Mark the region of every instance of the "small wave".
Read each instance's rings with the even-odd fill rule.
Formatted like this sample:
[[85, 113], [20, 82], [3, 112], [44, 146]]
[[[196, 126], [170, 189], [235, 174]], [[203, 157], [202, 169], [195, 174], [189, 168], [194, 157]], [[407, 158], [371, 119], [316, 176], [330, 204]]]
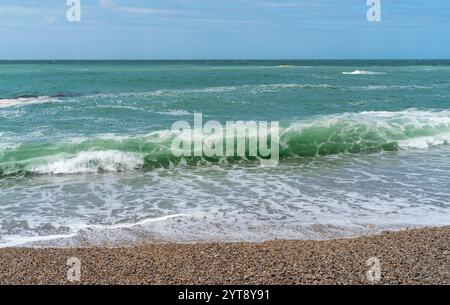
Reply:
[[354, 70], [356, 71], [348, 72], [342, 72], [342, 74], [347, 75], [372, 75], [383, 74], [385, 73], [369, 71], [359, 70]]
[[185, 110], [181, 110], [175, 109], [173, 110], [169, 110], [165, 112], [157, 112], [158, 114], [174, 116], [185, 116], [192, 115], [191, 113]]
[[328, 84], [309, 84], [289, 83], [283, 83], [279, 84], [275, 84], [259, 85], [252, 86], [248, 85], [244, 87], [250, 89], [250, 92], [254, 93], [273, 92], [277, 92], [281, 89], [318, 89], [329, 88], [327, 89], [336, 88]]
[[332, 87], [331, 85], [327, 84], [307, 84], [289, 83], [283, 83], [279, 84], [275, 84], [261, 85], [257, 85], [253, 87], [260, 88], [268, 88], [272, 89], [285, 88], [328, 88]]
[[278, 83], [274, 84], [265, 84], [251, 85], [249, 84], [233, 86], [211, 87], [186, 89], [162, 89], [153, 91], [141, 92], [137, 92], [107, 93], [101, 93], [86, 96], [85, 98], [90, 99], [99, 97], [104, 98], [116, 98], [137, 97], [143, 98], [150, 97], [171, 97], [196, 94], [203, 94], [226, 93], [241, 90], [253, 92], [262, 92], [272, 90], [272, 91], [286, 89], [293, 89], [297, 88], [302, 89], [306, 89], [335, 88], [328, 84], [316, 84], [294, 83]]
[[279, 65], [275, 67], [278, 68], [295, 68], [300, 66], [292, 65]]
[[149, 112], [149, 111], [143, 108], [131, 106], [123, 105], [98, 105], [95, 107], [99, 108], [108, 109], [112, 109], [127, 110], [145, 112]]
[[39, 103], [43, 103], [48, 102], [56, 100], [50, 96], [38, 96], [30, 97], [24, 96], [22, 97], [11, 98], [5, 99], [0, 99], [0, 108], [4, 108], [13, 106], [22, 105], [26, 105]]
[[26, 105], [40, 103], [54, 102], [59, 100], [61, 98], [70, 97], [74, 97], [79, 96], [79, 94], [73, 93], [57, 93], [59, 94], [43, 95], [19, 95], [14, 97], [8, 98], [0, 98], [0, 108], [4, 108], [6, 107]]
[[141, 93], [144, 95], [157, 96], [176, 96], [186, 94], [201, 94], [220, 93], [232, 91], [233, 91], [237, 90], [235, 86], [225, 86], [221, 87], [208, 87], [204, 88], [182, 89], [163, 89], [145, 93]]
[[358, 87], [354, 87], [357, 88], [369, 90], [382, 90], [401, 89], [418, 89], [416, 90], [423, 89], [431, 89], [431, 87], [422, 86], [416, 85], [368, 85], [370, 86]]

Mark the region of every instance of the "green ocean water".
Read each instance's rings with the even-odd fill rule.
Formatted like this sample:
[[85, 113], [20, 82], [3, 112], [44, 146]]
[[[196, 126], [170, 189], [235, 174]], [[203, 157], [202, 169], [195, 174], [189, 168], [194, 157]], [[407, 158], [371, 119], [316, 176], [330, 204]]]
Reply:
[[[272, 238], [323, 238], [367, 232], [367, 228], [397, 228], [412, 226], [449, 224], [450, 174], [450, 61], [279, 61], [0, 61], [0, 244], [13, 245], [34, 241], [55, 240], [74, 243], [82, 237], [92, 242], [131, 241], [143, 235], [154, 235], [175, 240], [262, 240]], [[194, 113], [202, 113], [204, 121], [280, 121], [280, 164], [273, 168], [263, 168], [255, 159], [176, 158], [171, 154], [170, 144], [174, 137], [170, 130], [172, 123], [181, 120], [193, 122]]]

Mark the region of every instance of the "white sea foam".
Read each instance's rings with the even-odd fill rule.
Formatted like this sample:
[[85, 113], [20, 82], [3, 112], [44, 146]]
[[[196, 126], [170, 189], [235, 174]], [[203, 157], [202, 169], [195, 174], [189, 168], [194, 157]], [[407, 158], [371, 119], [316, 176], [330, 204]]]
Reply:
[[7, 149], [14, 149], [20, 146], [20, 144], [16, 143], [0, 143], [0, 152], [1, 152]]
[[138, 226], [142, 226], [148, 224], [156, 222], [163, 221], [167, 220], [184, 216], [186, 216], [182, 214], [175, 214], [171, 215], [168, 215], [160, 217], [143, 219], [143, 220], [132, 223], [122, 223], [111, 225], [87, 225], [86, 228], [91, 229], [119, 229], [130, 228]]
[[330, 127], [332, 126], [341, 120], [350, 120], [355, 122], [368, 123], [372, 122], [377, 126], [389, 126], [401, 128], [417, 128], [429, 126], [432, 127], [437, 127], [441, 126], [446, 127], [450, 127], [450, 111], [445, 110], [441, 111], [431, 111], [419, 110], [411, 108], [403, 111], [367, 111], [356, 113], [345, 113], [333, 115], [328, 115], [318, 116], [292, 123], [292, 127], [299, 126], [309, 127], [314, 126], [323, 126]]
[[385, 73], [369, 71], [359, 70], [354, 70], [356, 71], [348, 72], [342, 72], [342, 74], [347, 75], [370, 75], [383, 74]]
[[368, 85], [370, 86], [365, 86], [351, 87], [354, 88], [371, 90], [381, 90], [400, 89], [430, 89], [430, 87], [415, 85]]
[[278, 68], [295, 68], [300, 66], [294, 65], [279, 65], [275, 67]]
[[407, 140], [403, 140], [399, 141], [399, 147], [403, 149], [426, 149], [431, 148], [435, 146], [449, 145], [450, 141], [450, 133], [446, 133], [444, 134], [440, 134], [431, 136], [427, 136], [409, 139]]
[[[175, 170], [170, 173], [151, 172], [146, 174], [126, 175], [77, 176], [58, 179], [58, 187], [49, 189], [49, 179], [38, 180], [36, 185], [17, 189], [17, 184], [4, 188], [0, 202], [15, 199], [14, 205], [2, 210], [2, 215], [8, 220], [1, 229], [0, 247], [16, 245], [78, 246], [77, 242], [100, 244], [118, 244], [142, 240], [153, 237], [180, 242], [205, 241], [261, 241], [271, 239], [319, 239], [350, 236], [388, 229], [427, 225], [448, 225], [448, 191], [444, 188], [448, 180], [448, 172], [432, 175], [442, 164], [442, 159], [422, 158], [420, 154], [404, 155], [401, 159], [394, 155], [385, 155], [375, 158], [367, 155], [357, 159], [338, 158], [315, 164], [281, 164], [279, 168], [236, 168], [224, 171], [217, 168], [185, 170]], [[431, 175], [434, 180], [428, 184], [424, 178]], [[59, 230], [46, 230], [50, 223]], [[25, 219], [28, 225], [21, 225]]]
[[[397, 143], [399, 148], [403, 150], [414, 149], [428, 149], [437, 146], [448, 145], [450, 142], [450, 111], [429, 111], [413, 109], [395, 112], [383, 111], [369, 111], [357, 113], [348, 113], [333, 115], [320, 116], [308, 119], [293, 122], [281, 132], [284, 134], [290, 134], [297, 137], [305, 131], [320, 128], [330, 129], [332, 135], [352, 139], [357, 135], [360, 139], [354, 139], [355, 143], [363, 143], [371, 140], [366, 140], [363, 138], [369, 134], [389, 143], [393, 142]], [[289, 146], [289, 136], [284, 142], [283, 140], [279, 143], [286, 148]]]
[[159, 114], [174, 116], [185, 116], [192, 115], [191, 113], [185, 110], [173, 109], [174, 110], [170, 110], [163, 112], [156, 112]]
[[164, 89], [143, 93], [137, 93], [141, 95], [156, 96], [175, 96], [187, 94], [220, 93], [224, 92], [235, 91], [237, 87], [233, 86], [224, 86], [222, 87], [208, 87], [204, 88], [182, 89]]
[[252, 90], [256, 91], [261, 90], [277, 90], [297, 88], [329, 88], [333, 86], [326, 84], [316, 84], [294, 83], [275, 83], [277, 84], [242, 85], [232, 86], [212, 87], [198, 88], [166, 89], [144, 92], [127, 92], [115, 94], [98, 94], [84, 97], [88, 99], [100, 97], [105, 98], [118, 98], [116, 97], [124, 98], [129, 96], [138, 97], [170, 97], [183, 95], [200, 94], [225, 93], [240, 90]]
[[98, 105], [96, 106], [97, 108], [112, 109], [129, 110], [146, 112], [150, 112], [149, 111], [143, 108], [139, 107], [130, 106], [124, 105]]
[[49, 96], [39, 96], [35, 97], [22, 97], [7, 99], [0, 99], [0, 108], [4, 108], [6, 107], [27, 105], [39, 103], [44, 103], [49, 102], [57, 100], [56, 99]]
[[256, 86], [248, 85], [245, 87], [265, 88], [274, 89], [295, 88], [327, 88], [332, 87], [331, 85], [327, 84], [310, 84], [290, 83], [280, 83], [280, 84], [254, 85]]
[[95, 173], [99, 171], [115, 172], [129, 170], [142, 166], [144, 162], [143, 158], [134, 154], [111, 150], [106, 150], [102, 151], [86, 151], [78, 153], [75, 157], [69, 157], [62, 155], [58, 156], [54, 156], [51, 158], [58, 158], [57, 160], [42, 164], [27, 165], [26, 170], [31, 172], [43, 174], [66, 174], [89, 173]]
[[[158, 222], [162, 222], [173, 219], [182, 217], [188, 215], [180, 214], [173, 214], [164, 216], [151, 218], [146, 218], [135, 222], [111, 224], [112, 225], [88, 224], [80, 222], [75, 222], [70, 224], [70, 233], [62, 234], [55, 234], [31, 236], [26, 236], [14, 234], [1, 237], [0, 248], [6, 247], [31, 246], [36, 246], [48, 244], [51, 245], [63, 245], [70, 240], [75, 238], [81, 234], [89, 234], [94, 236], [97, 234], [104, 234], [105, 231], [113, 231], [116, 236], [124, 233], [122, 230], [130, 229], [151, 225]], [[113, 242], [112, 238], [108, 238], [110, 242]]]
[[77, 234], [76, 232], [68, 234], [59, 234], [39, 236], [31, 236], [11, 235], [3, 236], [0, 244], [0, 248], [11, 247], [17, 247], [34, 243], [43, 242], [47, 242], [59, 239], [67, 239], [75, 237]]
[[252, 85], [248, 85], [242, 86], [246, 89], [253, 93], [276, 92], [280, 90], [289, 89], [311, 89], [326, 88], [330, 88], [334, 87], [328, 84], [312, 84], [290, 83], [281, 83], [279, 84], [272, 84]]

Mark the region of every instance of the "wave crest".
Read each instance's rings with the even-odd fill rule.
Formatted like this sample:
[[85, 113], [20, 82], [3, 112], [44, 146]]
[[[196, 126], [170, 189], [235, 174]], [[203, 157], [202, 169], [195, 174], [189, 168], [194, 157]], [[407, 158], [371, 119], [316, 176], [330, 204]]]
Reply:
[[41, 174], [75, 174], [86, 173], [109, 172], [116, 172], [132, 170], [140, 168], [143, 164], [143, 159], [137, 155], [114, 150], [108, 150], [104, 151], [87, 151], [81, 152], [72, 157], [68, 157], [60, 156], [57, 160], [41, 164], [30, 164], [23, 169], [27, 172]]
[[[280, 156], [281, 160], [293, 157], [317, 157], [344, 153], [355, 154], [363, 154], [412, 149], [426, 149], [450, 143], [450, 111], [423, 111], [411, 109], [397, 112], [373, 112], [351, 113], [324, 116], [282, 124], [280, 139]], [[18, 145], [2, 147], [0, 158], [0, 176], [19, 174], [60, 174], [91, 173], [109, 171], [151, 170], [157, 168], [170, 168], [177, 165], [197, 166], [215, 163], [253, 162], [259, 158], [251, 157], [175, 157], [170, 150], [171, 144], [176, 134], [167, 129], [145, 135], [121, 136], [109, 135], [78, 139], [63, 143], [37, 144], [23, 143]], [[256, 133], [250, 137], [257, 137]]]

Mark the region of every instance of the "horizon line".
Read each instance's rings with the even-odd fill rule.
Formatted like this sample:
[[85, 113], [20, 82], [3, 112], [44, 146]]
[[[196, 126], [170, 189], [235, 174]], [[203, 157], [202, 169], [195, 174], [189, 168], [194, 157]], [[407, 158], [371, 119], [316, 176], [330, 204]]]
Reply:
[[277, 58], [273, 59], [265, 58], [258, 59], [254, 58], [204, 58], [200, 59], [190, 58], [166, 59], [153, 59], [149, 58], [133, 59], [107, 58], [93, 58], [89, 59], [0, 59], [0, 61], [318, 61], [325, 60], [348, 61], [379, 61], [402, 60], [407, 61], [420, 60], [424, 61], [428, 60], [444, 60], [448, 61], [450, 58], [368, 58], [364, 59], [358, 58], [299, 58], [294, 59], [282, 58]]

